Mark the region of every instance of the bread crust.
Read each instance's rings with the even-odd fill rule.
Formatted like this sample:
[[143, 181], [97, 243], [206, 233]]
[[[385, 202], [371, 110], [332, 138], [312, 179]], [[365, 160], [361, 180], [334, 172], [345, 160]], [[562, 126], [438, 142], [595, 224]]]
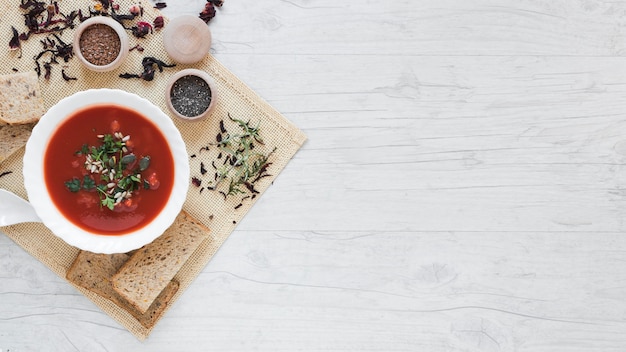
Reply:
[[205, 226], [186, 212], [182, 210], [170, 228], [153, 242], [136, 251], [112, 278], [113, 289], [141, 312], [145, 312], [163, 289], [170, 282], [201, 243], [209, 236], [210, 230]]
[[16, 125], [0, 124], [0, 163], [1, 163], [15, 152], [23, 147], [26, 143], [31, 134], [33, 126], [32, 124]]
[[113, 289], [111, 282], [111, 278], [128, 259], [130, 256], [127, 254], [98, 254], [81, 250], [66, 274], [67, 280], [96, 294], [112, 302], [129, 313], [138, 320], [141, 325], [148, 329], [152, 328], [162, 316], [166, 310], [180, 286], [178, 282], [174, 280], [170, 281], [159, 294], [145, 312], [140, 312]]

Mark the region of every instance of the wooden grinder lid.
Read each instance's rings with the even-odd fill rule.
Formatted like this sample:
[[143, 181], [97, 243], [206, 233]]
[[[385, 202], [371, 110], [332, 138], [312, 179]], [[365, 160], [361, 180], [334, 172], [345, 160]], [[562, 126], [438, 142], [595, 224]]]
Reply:
[[163, 34], [163, 44], [166, 51], [171, 58], [175, 61], [182, 64], [190, 64], [195, 63], [201, 60], [208, 54], [211, 44], [211, 33], [206, 23], [198, 17], [191, 15], [183, 15], [173, 19], [165, 26]]

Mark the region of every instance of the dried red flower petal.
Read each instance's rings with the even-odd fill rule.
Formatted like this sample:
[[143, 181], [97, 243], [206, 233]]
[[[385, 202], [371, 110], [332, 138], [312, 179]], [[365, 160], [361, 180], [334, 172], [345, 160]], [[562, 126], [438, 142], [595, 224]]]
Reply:
[[214, 6], [211, 2], [207, 2], [204, 9], [199, 15], [199, 16], [203, 21], [207, 23], [214, 17], [215, 17], [216, 11]]
[[144, 48], [138, 44], [136, 45], [135, 46], [130, 48], [129, 51], [138, 50], [136, 51], [143, 52], [144, 50]]
[[141, 7], [138, 5], [132, 5], [129, 9], [129, 13], [135, 16], [139, 16], [141, 12]]
[[49, 62], [47, 62], [43, 64], [43, 66], [45, 70], [44, 78], [47, 80], [49, 80], [51, 75], [51, 63]]
[[159, 16], [155, 18], [153, 23], [154, 25], [154, 29], [159, 29], [164, 27], [164, 20], [163, 16]]
[[89, 16], [87, 16], [83, 15], [82, 10], [79, 9], [78, 12], [78, 16], [79, 20], [81, 23], [85, 21], [86, 20], [91, 17], [91, 12]]
[[9, 46], [11, 50], [16, 50], [20, 48], [19, 34], [17, 30], [12, 25], [12, 34], [13, 32], [12, 38], [9, 43]]
[[111, 6], [113, 2], [113, 0], [99, 0], [99, 1], [102, 6], [104, 10], [108, 10]]
[[154, 67], [156, 65], [159, 71], [159, 72], [163, 72], [163, 67], [173, 67], [177, 65], [173, 64], [168, 64], [164, 62], [153, 57], [144, 57], [142, 60], [143, 71], [140, 75], [136, 74], [126, 73], [118, 75], [121, 78], [129, 79], [134, 78], [138, 78], [142, 79], [146, 81], [152, 81], [154, 77], [156, 71]]
[[71, 77], [66, 74], [64, 69], [62, 69], [62, 76], [65, 81], [76, 80], [78, 79], [75, 77]]
[[223, 0], [207, 0], [207, 2], [208, 2], [214, 5], [214, 6], [221, 7], [223, 4]]
[[137, 23], [135, 27], [134, 25], [131, 29], [132, 34], [136, 37], [138, 38], [142, 38], [146, 36], [147, 34], [152, 33], [153, 29], [152, 25], [147, 22], [141, 21]]

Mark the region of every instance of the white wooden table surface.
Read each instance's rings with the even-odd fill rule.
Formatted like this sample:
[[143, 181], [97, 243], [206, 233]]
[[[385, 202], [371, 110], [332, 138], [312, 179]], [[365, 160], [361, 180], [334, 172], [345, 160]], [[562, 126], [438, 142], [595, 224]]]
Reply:
[[[141, 342], [5, 236], [0, 236], [0, 351], [480, 351], [626, 351], [626, 1], [620, 0], [314, 0], [227, 0], [210, 26], [214, 37], [212, 52], [220, 61], [309, 135], [308, 142], [238, 227], [203, 272], [158, 325], [148, 340]], [[166, 14], [198, 13], [204, 0], [167, 0]]]

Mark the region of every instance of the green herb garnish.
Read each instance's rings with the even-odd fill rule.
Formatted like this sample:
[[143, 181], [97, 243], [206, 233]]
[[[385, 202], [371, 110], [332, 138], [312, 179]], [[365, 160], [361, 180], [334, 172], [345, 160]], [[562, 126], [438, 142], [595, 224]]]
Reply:
[[267, 172], [267, 168], [272, 164], [268, 161], [269, 157], [273, 154], [276, 148], [267, 154], [255, 151], [255, 143], [262, 145], [264, 144], [263, 140], [260, 135], [260, 131], [259, 124], [253, 126], [248, 122], [238, 119], [232, 117], [228, 114], [230, 120], [237, 123], [241, 129], [241, 133], [230, 134], [223, 126], [223, 123], [220, 124], [221, 131], [216, 138], [218, 148], [226, 155], [222, 166], [216, 167], [217, 173], [216, 187], [224, 180], [228, 180], [228, 190], [224, 193], [225, 197], [249, 192], [253, 194], [258, 193], [254, 187], [255, 182], [264, 177], [270, 176]]
[[112, 134], [97, 135], [101, 145], [95, 146], [84, 145], [74, 154], [85, 157], [84, 167], [89, 173], [81, 179], [75, 177], [65, 182], [66, 188], [72, 192], [77, 192], [82, 189], [88, 191], [97, 191], [100, 199], [100, 205], [112, 210], [121, 202], [132, 197], [133, 191], [143, 188], [148, 190], [151, 184], [143, 179], [141, 172], [145, 171], [150, 165], [150, 156], [144, 156], [137, 163], [137, 156], [129, 150], [126, 143], [130, 140], [130, 136], [125, 136], [119, 132]]

